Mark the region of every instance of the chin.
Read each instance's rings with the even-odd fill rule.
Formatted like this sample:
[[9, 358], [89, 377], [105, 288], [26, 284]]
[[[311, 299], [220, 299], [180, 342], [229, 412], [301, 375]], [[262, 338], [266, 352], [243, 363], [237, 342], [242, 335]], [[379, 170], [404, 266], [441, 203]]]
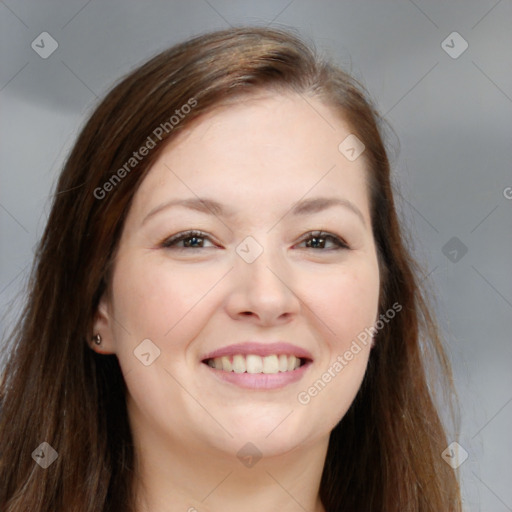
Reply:
[[[265, 417], [257, 413], [255, 408], [241, 420], [231, 424], [223, 423], [233, 437], [226, 436], [222, 439], [216, 439], [216, 448], [226, 452], [231, 455], [236, 454], [249, 443], [262, 453], [264, 457], [270, 457], [284, 455], [300, 447], [314, 442], [321, 430], [307, 424], [304, 419], [299, 418], [299, 410], [294, 410], [290, 407], [278, 417], [274, 415]], [[251, 452], [251, 446], [245, 449]]]

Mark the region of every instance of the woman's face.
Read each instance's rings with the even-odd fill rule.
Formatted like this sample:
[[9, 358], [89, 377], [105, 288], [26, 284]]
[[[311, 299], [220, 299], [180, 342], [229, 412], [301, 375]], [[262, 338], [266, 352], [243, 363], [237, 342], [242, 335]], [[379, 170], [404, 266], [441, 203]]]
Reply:
[[[96, 326], [103, 338], [103, 350], [116, 352], [128, 389], [128, 409], [133, 430], [140, 436], [170, 447], [193, 446], [207, 453], [233, 456], [249, 441], [268, 457], [325, 440], [353, 402], [366, 369], [371, 344], [358, 342], [356, 337], [374, 324], [378, 314], [379, 272], [371, 224], [364, 157], [353, 159], [354, 152], [340, 144], [351, 133], [349, 127], [319, 100], [295, 95], [267, 94], [244, 99], [204, 116], [176, 138], [160, 155], [135, 195], [124, 226], [113, 271], [111, 299], [102, 299]], [[189, 238], [170, 240], [183, 233]], [[202, 232], [187, 236], [189, 230]]]

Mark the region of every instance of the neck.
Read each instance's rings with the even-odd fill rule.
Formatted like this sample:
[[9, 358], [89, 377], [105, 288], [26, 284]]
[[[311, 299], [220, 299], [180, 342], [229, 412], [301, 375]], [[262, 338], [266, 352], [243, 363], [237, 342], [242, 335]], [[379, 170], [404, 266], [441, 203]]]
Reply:
[[[329, 439], [320, 439], [314, 444], [297, 448], [289, 453], [258, 459], [254, 458], [253, 448], [247, 448], [240, 458], [203, 446], [188, 446], [184, 443], [165, 439], [157, 440], [153, 431], [150, 439], [143, 439], [144, 435], [134, 435], [136, 449], [137, 475], [134, 485], [138, 512], [240, 512], [259, 512], [263, 510], [278, 510], [282, 512], [297, 512], [301, 511], [324, 512], [319, 496], [319, 487]], [[239, 444], [244, 447], [245, 442]]]

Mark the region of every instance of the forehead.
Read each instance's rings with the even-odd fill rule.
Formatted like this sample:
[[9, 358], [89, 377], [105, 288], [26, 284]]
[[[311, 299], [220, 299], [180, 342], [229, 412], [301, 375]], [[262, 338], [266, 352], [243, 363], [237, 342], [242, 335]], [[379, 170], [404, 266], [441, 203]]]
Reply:
[[267, 93], [231, 100], [196, 120], [167, 145], [151, 168], [136, 194], [133, 207], [140, 216], [159, 203], [175, 197], [203, 196], [216, 197], [221, 201], [248, 208], [275, 203], [286, 204], [295, 202], [308, 193], [324, 194], [337, 192], [358, 202], [361, 210], [367, 210], [365, 161], [362, 157], [350, 162], [339, 148], [340, 144], [352, 131], [340, 114], [322, 103], [319, 99], [295, 94]]

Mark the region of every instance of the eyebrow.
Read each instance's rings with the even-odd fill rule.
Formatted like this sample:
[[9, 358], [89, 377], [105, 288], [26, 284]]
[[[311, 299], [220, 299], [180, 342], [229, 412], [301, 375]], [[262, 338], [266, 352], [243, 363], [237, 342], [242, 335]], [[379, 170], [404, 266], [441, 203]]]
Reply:
[[[142, 222], [144, 224], [151, 217], [163, 211], [173, 207], [182, 207], [203, 213], [226, 218], [233, 217], [236, 213], [233, 209], [229, 208], [215, 200], [208, 198], [194, 197], [196, 198], [178, 199], [170, 200], [156, 207], [149, 212]], [[353, 213], [360, 219], [364, 226], [366, 226], [366, 222], [360, 209], [353, 203], [347, 199], [334, 197], [319, 197], [298, 201], [283, 217], [289, 214], [294, 216], [298, 216], [317, 213], [336, 206], [339, 206], [347, 209]]]

